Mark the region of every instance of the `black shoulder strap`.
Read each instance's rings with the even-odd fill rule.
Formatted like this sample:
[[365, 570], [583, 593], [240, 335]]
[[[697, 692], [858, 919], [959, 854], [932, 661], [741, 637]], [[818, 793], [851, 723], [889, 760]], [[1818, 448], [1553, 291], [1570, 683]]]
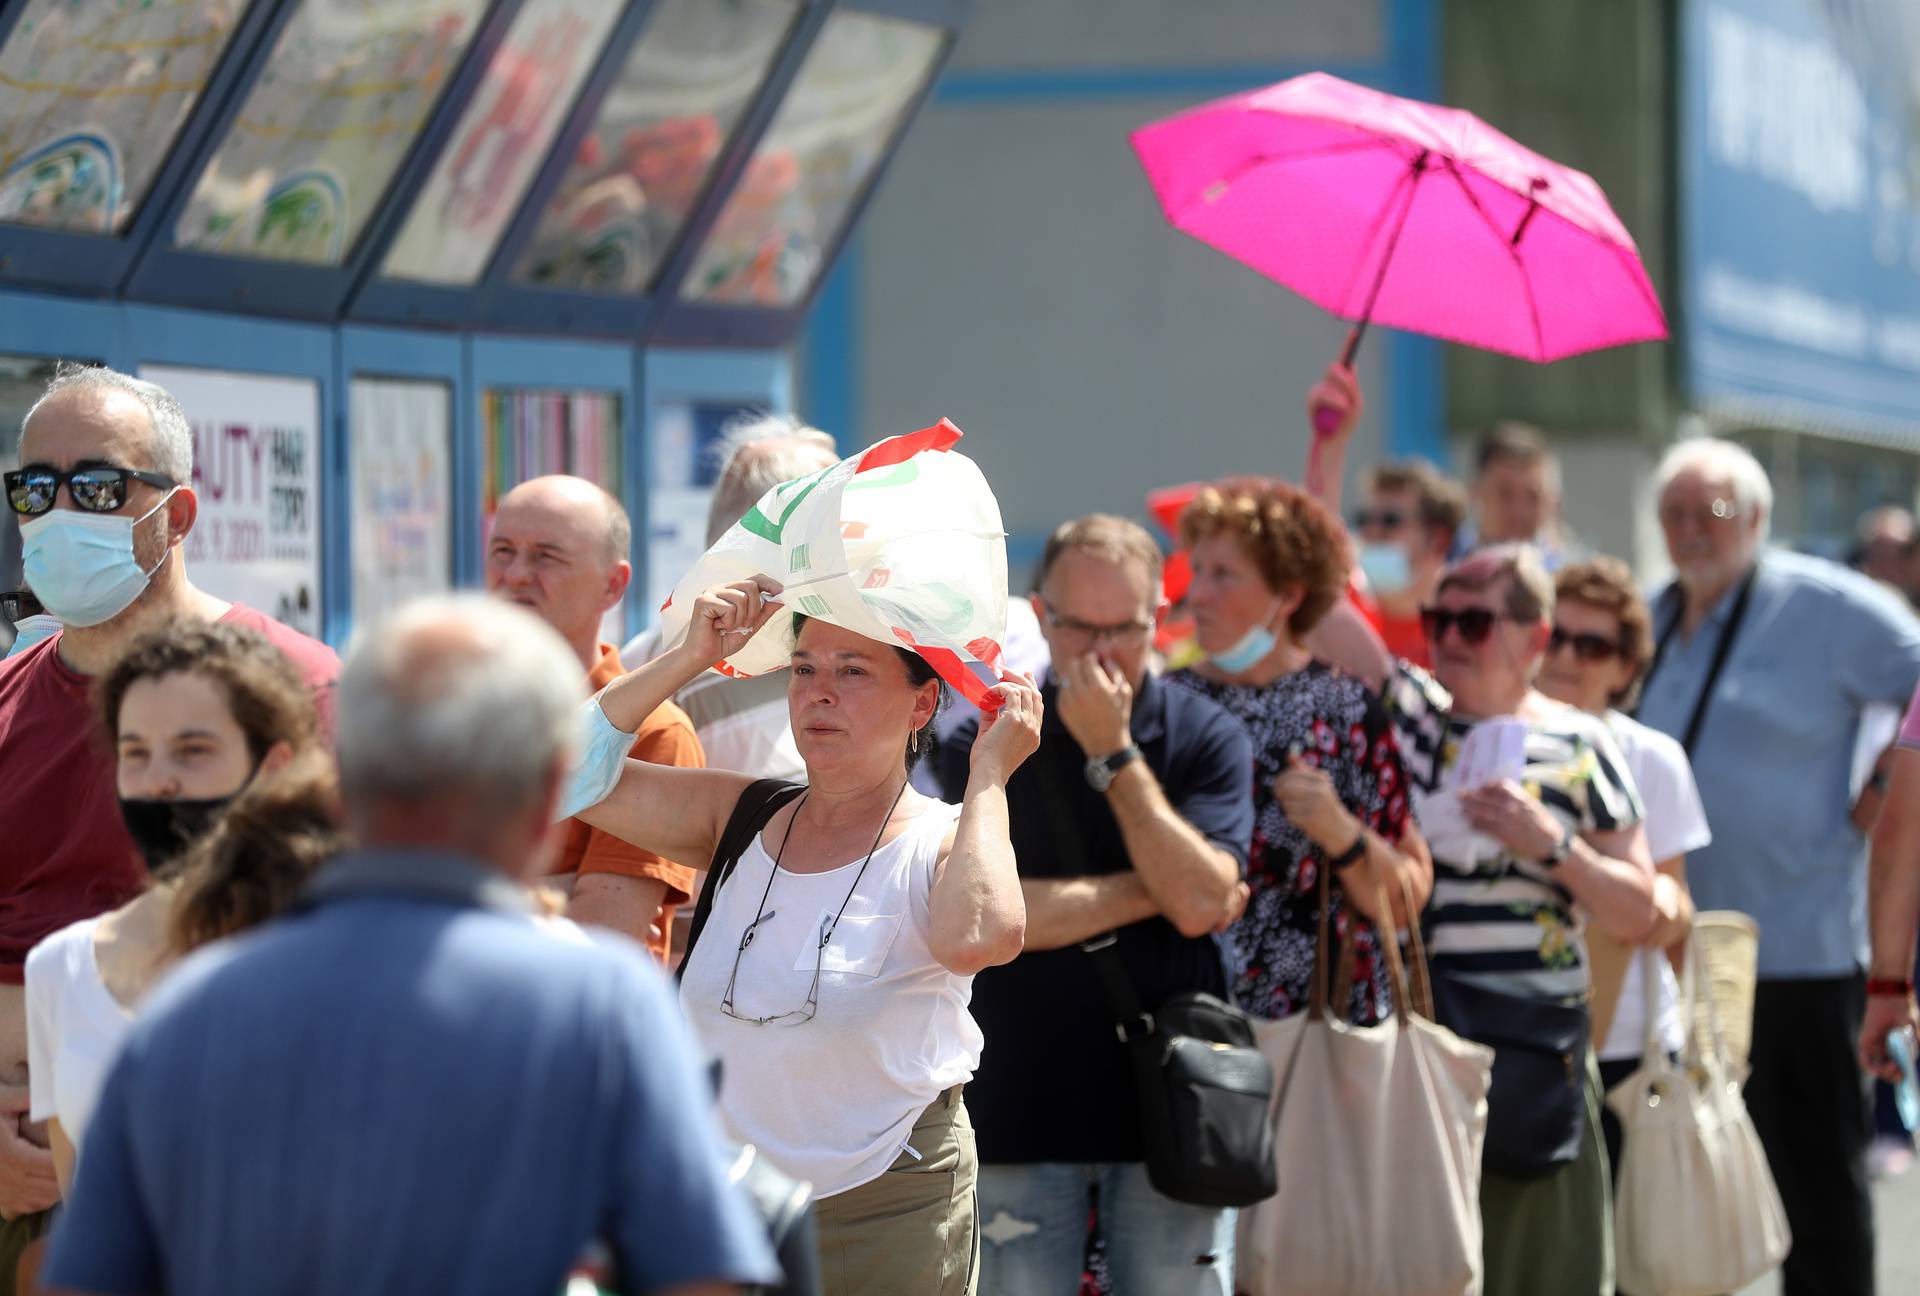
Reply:
[[689, 958], [709, 918], [719, 889], [753, 840], [773, 815], [805, 790], [805, 785], [776, 779], [765, 779], [754, 782], [743, 791], [725, 828], [705, 877], [690, 925], [687, 943], [675, 978], [683, 977]]
[[[1743, 580], [1737, 592], [1727, 620], [1720, 633], [1708, 668], [1681, 739], [1683, 750], [1691, 757], [1705, 722], [1718, 683], [1747, 612], [1758, 569], [1757, 562]], [[1658, 639], [1654, 657], [1647, 674], [1649, 682], [1660, 666], [1685, 613], [1685, 596], [1676, 580], [1662, 600], [1663, 606], [1671, 606], [1673, 611]]]

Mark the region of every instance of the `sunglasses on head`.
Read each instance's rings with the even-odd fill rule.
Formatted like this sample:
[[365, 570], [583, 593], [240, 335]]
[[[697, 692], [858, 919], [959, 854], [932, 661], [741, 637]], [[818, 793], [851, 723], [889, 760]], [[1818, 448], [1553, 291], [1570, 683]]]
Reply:
[[103, 464], [94, 464], [66, 470], [42, 466], [32, 466], [5, 473], [3, 478], [9, 504], [15, 513], [27, 517], [38, 517], [53, 508], [60, 485], [65, 484], [76, 508], [86, 512], [105, 513], [117, 511], [126, 504], [131, 482], [143, 482], [161, 489], [172, 489], [179, 484], [163, 474]]
[[1506, 614], [1483, 608], [1469, 608], [1456, 611], [1436, 608], [1424, 608], [1421, 612], [1421, 625], [1430, 644], [1438, 645], [1450, 629], [1457, 629], [1461, 639], [1470, 646], [1477, 646], [1487, 641], [1496, 622], [1506, 618]]
[[1564, 647], [1570, 645], [1576, 657], [1582, 661], [1595, 662], [1605, 661], [1619, 654], [1622, 650], [1619, 643], [1596, 634], [1570, 632], [1556, 625], [1551, 631], [1548, 643], [1548, 653], [1557, 653]]
[[1408, 514], [1402, 511], [1393, 509], [1381, 509], [1375, 510], [1361, 509], [1354, 514], [1354, 524], [1357, 529], [1377, 528], [1390, 530], [1400, 528], [1408, 519]]

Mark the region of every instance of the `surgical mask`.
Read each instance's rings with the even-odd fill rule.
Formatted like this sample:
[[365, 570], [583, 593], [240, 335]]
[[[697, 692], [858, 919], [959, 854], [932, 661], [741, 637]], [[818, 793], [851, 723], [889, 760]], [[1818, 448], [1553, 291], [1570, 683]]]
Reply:
[[156, 872], [212, 829], [218, 818], [235, 799], [231, 796], [221, 798], [197, 800], [122, 799], [119, 803], [123, 822], [150, 871]]
[[133, 529], [162, 509], [175, 492], [171, 491], [152, 509], [137, 519], [56, 509], [20, 524], [25, 580], [45, 608], [67, 626], [84, 628], [98, 625], [120, 614], [138, 598], [167, 555], [151, 569], [142, 569], [134, 554]]
[[634, 736], [615, 727], [605, 713], [597, 696], [588, 700], [577, 714], [575, 750], [555, 817], [556, 822], [571, 818], [606, 798], [618, 782], [627, 756], [634, 742]]
[[1411, 564], [1405, 549], [1401, 544], [1389, 542], [1370, 542], [1361, 544], [1358, 556], [1359, 565], [1370, 589], [1377, 594], [1392, 596], [1407, 591], [1413, 583]]
[[37, 643], [44, 641], [62, 629], [62, 623], [58, 618], [46, 613], [40, 613], [22, 619], [14, 624], [16, 638], [5, 656], [10, 657], [20, 654]]
[[1264, 616], [1251, 627], [1234, 645], [1220, 652], [1207, 654], [1213, 664], [1226, 673], [1236, 675], [1245, 673], [1267, 657], [1274, 649], [1278, 641], [1275, 633], [1268, 624], [1281, 606], [1281, 600], [1275, 600]]

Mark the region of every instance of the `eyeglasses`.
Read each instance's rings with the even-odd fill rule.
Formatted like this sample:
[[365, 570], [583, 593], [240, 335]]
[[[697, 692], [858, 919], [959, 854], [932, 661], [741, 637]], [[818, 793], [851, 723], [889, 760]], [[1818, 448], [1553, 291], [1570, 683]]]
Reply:
[[1354, 527], [1359, 530], [1377, 529], [1390, 530], [1398, 529], [1408, 521], [1409, 515], [1399, 510], [1391, 509], [1368, 510], [1363, 508], [1354, 514]]
[[1551, 631], [1548, 643], [1548, 653], [1557, 653], [1564, 647], [1570, 646], [1578, 659], [1590, 663], [1605, 661], [1622, 653], [1622, 646], [1616, 641], [1594, 633], [1574, 633], [1555, 625]]
[[1705, 529], [1731, 520], [1738, 516], [1739, 508], [1736, 501], [1720, 498], [1716, 498], [1706, 505], [1690, 508], [1675, 504], [1661, 504], [1657, 514], [1660, 524], [1667, 529], [1678, 529], [1689, 523], [1698, 529]]
[[1047, 604], [1046, 617], [1048, 625], [1057, 632], [1077, 639], [1089, 641], [1096, 645], [1103, 643], [1123, 644], [1137, 641], [1152, 630], [1152, 622], [1138, 620], [1115, 624], [1094, 624], [1059, 615]]
[[0, 616], [10, 623], [16, 623], [29, 617], [43, 614], [45, 609], [35, 595], [30, 591], [25, 589], [0, 593]]
[[1430, 644], [1438, 645], [1450, 629], [1457, 629], [1461, 639], [1470, 646], [1477, 646], [1486, 642], [1496, 622], [1508, 618], [1505, 614], [1484, 608], [1469, 608], [1456, 611], [1436, 608], [1423, 608], [1420, 615], [1422, 627]]
[[75, 507], [86, 512], [105, 513], [117, 511], [127, 503], [130, 482], [138, 481], [163, 489], [172, 489], [179, 484], [163, 474], [96, 463], [66, 471], [38, 465], [5, 472], [4, 481], [10, 506], [19, 515], [36, 518], [53, 508], [60, 485], [65, 484]]

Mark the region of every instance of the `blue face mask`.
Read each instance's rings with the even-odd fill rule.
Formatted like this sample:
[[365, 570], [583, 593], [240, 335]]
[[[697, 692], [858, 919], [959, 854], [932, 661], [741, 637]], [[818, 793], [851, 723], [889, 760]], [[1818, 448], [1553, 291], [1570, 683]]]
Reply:
[[609, 795], [618, 782], [635, 736], [617, 729], [606, 715], [597, 696], [588, 700], [577, 714], [575, 750], [555, 818], [556, 822], [570, 818], [597, 804]]
[[1228, 674], [1237, 675], [1245, 673], [1267, 657], [1277, 645], [1277, 636], [1268, 624], [1281, 605], [1281, 600], [1276, 600], [1262, 619], [1255, 623], [1234, 645], [1223, 651], [1207, 654], [1215, 666]]
[[142, 569], [134, 554], [133, 529], [162, 509], [174, 493], [170, 491], [155, 507], [137, 519], [56, 509], [20, 524], [25, 581], [45, 608], [67, 627], [92, 627], [118, 616], [144, 592], [152, 575], [166, 559], [165, 553], [152, 569]]
[[1364, 543], [1359, 550], [1358, 563], [1373, 593], [1391, 596], [1406, 592], [1414, 582], [1411, 564], [1403, 545], [1391, 542]]
[[26, 617], [14, 623], [16, 638], [5, 656], [10, 657], [18, 654], [59, 632], [62, 628], [61, 622], [52, 615], [42, 613]]

